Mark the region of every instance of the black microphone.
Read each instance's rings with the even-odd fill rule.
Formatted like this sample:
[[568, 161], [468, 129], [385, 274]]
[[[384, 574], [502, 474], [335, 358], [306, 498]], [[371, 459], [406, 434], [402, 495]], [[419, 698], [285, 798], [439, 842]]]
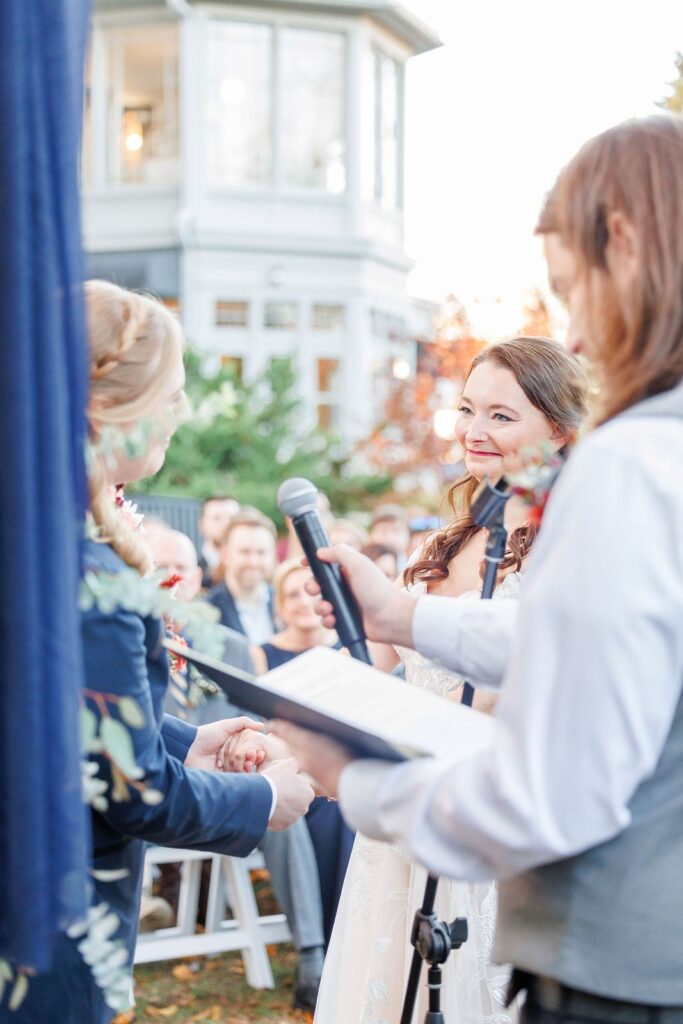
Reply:
[[322, 522], [317, 507], [318, 491], [310, 481], [302, 478], [292, 478], [283, 482], [277, 492], [277, 502], [282, 513], [290, 519], [310, 566], [313, 575], [320, 586], [323, 598], [333, 605], [337, 632], [341, 641], [354, 659], [372, 664], [367, 648], [361, 614], [355, 599], [337, 564], [324, 563], [317, 557], [317, 550], [322, 547], [330, 547], [330, 541]]

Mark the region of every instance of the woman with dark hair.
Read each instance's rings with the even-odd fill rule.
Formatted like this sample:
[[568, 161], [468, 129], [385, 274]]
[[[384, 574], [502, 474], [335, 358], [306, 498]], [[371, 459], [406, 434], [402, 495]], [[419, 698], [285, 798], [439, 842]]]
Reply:
[[[403, 572], [404, 585], [414, 594], [434, 593], [467, 601], [479, 599], [487, 532], [473, 524], [468, 511], [472, 493], [483, 478], [496, 479], [518, 466], [523, 455], [538, 450], [562, 451], [575, 439], [585, 412], [585, 378], [577, 362], [558, 343], [542, 338], [518, 338], [486, 348], [473, 362], [463, 388], [455, 434], [463, 449], [466, 472], [453, 484], [448, 497], [454, 515], [451, 523], [431, 536]], [[327, 1024], [398, 1019], [407, 982], [409, 938], [415, 910], [421, 905], [426, 874], [396, 847], [357, 835], [322, 979], [315, 1020]], [[470, 936], [444, 974], [443, 1007], [447, 1020], [491, 1023], [510, 1019], [501, 1002], [508, 971], [489, 964], [496, 909], [496, 892], [493, 883], [476, 884], [445, 882], [439, 888], [436, 910], [441, 921], [467, 916]], [[509, 539], [496, 590], [496, 599], [516, 599], [523, 569], [538, 529], [527, 521], [528, 509], [520, 499], [511, 498], [505, 510]], [[389, 671], [402, 660], [408, 682], [444, 696], [457, 693], [463, 682], [409, 649], [373, 645], [374, 664]], [[476, 692], [476, 707], [489, 711], [493, 700]], [[424, 1017], [427, 1005], [418, 1007], [417, 1021]]]

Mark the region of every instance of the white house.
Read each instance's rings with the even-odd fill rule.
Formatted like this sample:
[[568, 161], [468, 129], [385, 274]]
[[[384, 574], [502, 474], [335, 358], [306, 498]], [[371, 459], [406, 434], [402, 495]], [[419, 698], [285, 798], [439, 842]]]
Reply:
[[406, 276], [411, 266], [403, 246], [404, 69], [408, 58], [440, 45], [436, 35], [403, 7], [388, 0], [276, 0], [193, 2], [182, 0], [96, 0], [88, 64], [83, 161], [83, 217], [89, 274], [152, 290], [179, 308], [187, 337], [205, 353], [208, 364], [231, 360], [250, 377], [276, 356], [295, 353], [303, 397], [320, 426], [338, 428], [349, 441], [372, 426], [380, 412], [381, 382], [390, 371], [405, 375], [414, 364], [415, 338], [429, 333], [429, 310], [406, 295]]

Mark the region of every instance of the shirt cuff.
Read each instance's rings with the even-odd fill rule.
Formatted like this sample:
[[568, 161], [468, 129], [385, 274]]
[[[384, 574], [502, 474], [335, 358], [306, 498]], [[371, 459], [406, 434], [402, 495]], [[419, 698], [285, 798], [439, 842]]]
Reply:
[[270, 822], [273, 816], [277, 806], [278, 796], [277, 789], [273, 780], [265, 773], [262, 777], [266, 779], [271, 789], [271, 794], [272, 794], [270, 811], [268, 817], [268, 822]]
[[395, 765], [379, 760], [359, 759], [351, 762], [342, 772], [339, 783], [338, 797], [343, 816], [353, 831], [358, 831], [369, 838], [381, 840], [385, 838], [380, 830], [377, 797], [389, 773], [396, 770]]

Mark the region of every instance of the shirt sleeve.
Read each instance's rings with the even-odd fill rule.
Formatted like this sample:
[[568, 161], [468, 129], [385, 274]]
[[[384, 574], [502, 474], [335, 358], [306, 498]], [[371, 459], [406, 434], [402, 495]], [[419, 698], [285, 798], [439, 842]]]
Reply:
[[[357, 761], [343, 772], [340, 789], [341, 806], [350, 823], [375, 837], [399, 841], [435, 873], [475, 880], [513, 875], [539, 864], [570, 856], [609, 839], [630, 824], [629, 802], [639, 784], [654, 770], [673, 719], [683, 675], [683, 638], [680, 632], [683, 588], [680, 484], [673, 465], [669, 474], [652, 472], [645, 460], [632, 458], [627, 450], [586, 442], [567, 465], [550, 501], [519, 604], [514, 639], [495, 718], [492, 747], [458, 764], [435, 760], [393, 766]], [[444, 607], [438, 610], [441, 631], [449, 624]], [[457, 626], [461, 621], [457, 602], [451, 603]]]
[[516, 624], [518, 601], [455, 602], [452, 598], [427, 595], [418, 600], [414, 613], [412, 628], [414, 648], [437, 665], [445, 667], [478, 686], [496, 688], [500, 686], [509, 657]]

